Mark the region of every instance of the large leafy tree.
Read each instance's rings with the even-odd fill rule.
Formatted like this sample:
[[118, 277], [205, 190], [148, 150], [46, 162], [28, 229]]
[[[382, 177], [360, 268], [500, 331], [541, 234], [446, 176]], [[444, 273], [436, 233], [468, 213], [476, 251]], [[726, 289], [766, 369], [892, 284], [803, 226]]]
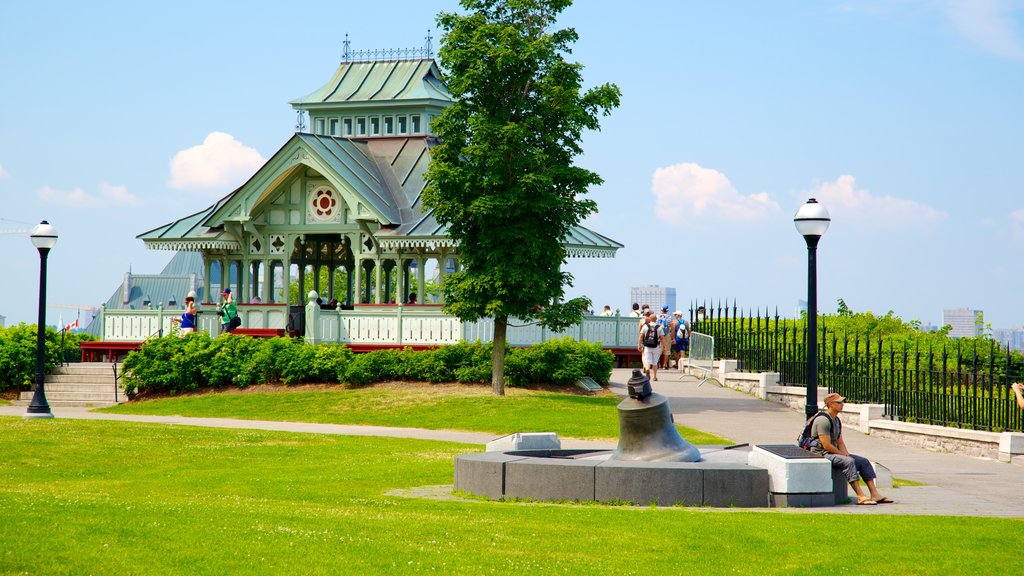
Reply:
[[582, 64], [565, 60], [578, 36], [574, 29], [555, 29], [556, 18], [572, 0], [461, 0], [465, 14], [440, 13], [437, 24], [444, 30], [439, 55], [454, 102], [431, 125], [441, 143], [433, 149], [424, 202], [459, 244], [460, 270], [448, 276], [443, 286], [447, 311], [467, 321], [494, 317], [493, 393], [504, 394], [505, 335], [510, 317], [536, 322], [559, 330], [579, 320], [589, 301], [583, 298], [563, 301], [564, 289], [573, 277], [562, 269], [566, 256], [562, 241], [580, 220], [597, 209], [594, 201], [583, 198], [589, 187], [603, 182], [596, 173], [574, 165], [584, 130], [599, 130], [599, 119], [619, 104], [620, 91], [613, 83], [582, 90]]

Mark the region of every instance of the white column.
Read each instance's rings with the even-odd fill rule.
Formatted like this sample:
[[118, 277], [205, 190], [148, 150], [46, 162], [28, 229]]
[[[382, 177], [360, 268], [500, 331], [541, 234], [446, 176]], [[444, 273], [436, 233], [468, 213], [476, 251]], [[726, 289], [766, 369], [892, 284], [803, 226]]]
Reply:
[[355, 263], [353, 272], [354, 274], [354, 289], [353, 304], [362, 303], [362, 260], [357, 256], [354, 261]]
[[374, 304], [382, 304], [382, 290], [383, 268], [382, 261], [379, 254], [374, 258], [374, 276], [375, 280], [374, 293]]

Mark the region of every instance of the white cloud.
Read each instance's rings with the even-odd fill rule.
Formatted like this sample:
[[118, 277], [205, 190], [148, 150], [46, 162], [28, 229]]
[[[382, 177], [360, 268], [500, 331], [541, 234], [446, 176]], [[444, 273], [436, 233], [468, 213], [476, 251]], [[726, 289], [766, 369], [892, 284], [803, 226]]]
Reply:
[[1024, 61], [1024, 44], [1018, 31], [1018, 26], [1013, 13], [1018, 9], [1008, 0], [948, 0], [945, 6], [946, 15], [960, 34], [968, 40], [990, 53], [1002, 57]]
[[0, 179], [2, 179], [10, 176], [10, 174], [4, 169], [3, 165], [0, 165]]
[[725, 175], [713, 169], [705, 168], [693, 163], [682, 163], [654, 170], [652, 181], [652, 192], [656, 199], [656, 218], [668, 222], [677, 222], [680, 218], [695, 217], [714, 220], [737, 222], [746, 222], [767, 219], [779, 210], [778, 204], [765, 192], [745, 196], [736, 190]]
[[928, 226], [936, 224], [946, 219], [948, 215], [944, 212], [927, 205], [910, 200], [888, 196], [877, 196], [865, 189], [856, 187], [855, 178], [850, 175], [841, 175], [835, 181], [824, 183], [806, 193], [811, 197], [817, 198], [829, 211], [834, 221], [838, 217], [846, 220], [859, 221], [862, 225], [877, 228], [895, 228], [909, 225]]
[[265, 160], [256, 149], [244, 145], [227, 133], [216, 131], [210, 133], [201, 144], [179, 151], [170, 162], [170, 187], [178, 189], [215, 189], [219, 192], [228, 187], [237, 186], [259, 168]]
[[91, 194], [79, 186], [66, 192], [55, 189], [48, 186], [43, 187], [38, 193], [38, 197], [46, 203], [88, 208], [108, 208], [114, 206], [141, 206], [140, 200], [122, 185], [114, 185], [104, 182], [99, 185], [99, 193]]
[[1010, 219], [1017, 223], [1024, 224], [1024, 209], [1018, 209], [1010, 213]]

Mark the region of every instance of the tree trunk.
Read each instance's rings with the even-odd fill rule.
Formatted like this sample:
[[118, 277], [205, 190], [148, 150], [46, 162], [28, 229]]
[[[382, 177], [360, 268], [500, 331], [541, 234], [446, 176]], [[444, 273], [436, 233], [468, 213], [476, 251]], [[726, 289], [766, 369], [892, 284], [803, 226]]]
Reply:
[[507, 317], [496, 317], [494, 325], [492, 361], [492, 391], [494, 395], [504, 396], [504, 360], [506, 344]]

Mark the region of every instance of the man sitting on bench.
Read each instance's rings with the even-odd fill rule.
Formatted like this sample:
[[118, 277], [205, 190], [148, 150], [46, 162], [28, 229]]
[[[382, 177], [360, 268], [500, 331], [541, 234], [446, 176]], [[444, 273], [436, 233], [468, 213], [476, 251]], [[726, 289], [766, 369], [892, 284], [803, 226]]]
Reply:
[[[867, 459], [861, 456], [849, 453], [842, 436], [842, 426], [838, 416], [845, 402], [845, 398], [835, 392], [825, 395], [824, 400], [826, 411], [821, 412], [828, 417], [822, 418], [815, 416], [811, 428], [811, 438], [818, 438], [819, 442], [812, 445], [811, 451], [821, 454], [832, 462], [833, 468], [840, 468], [849, 482], [857, 497], [857, 505], [871, 505], [892, 503], [892, 500], [881, 495], [877, 490], [875, 482], [876, 475], [873, 467]], [[870, 497], [865, 495], [858, 481], [858, 475], [863, 479], [870, 493]]]

